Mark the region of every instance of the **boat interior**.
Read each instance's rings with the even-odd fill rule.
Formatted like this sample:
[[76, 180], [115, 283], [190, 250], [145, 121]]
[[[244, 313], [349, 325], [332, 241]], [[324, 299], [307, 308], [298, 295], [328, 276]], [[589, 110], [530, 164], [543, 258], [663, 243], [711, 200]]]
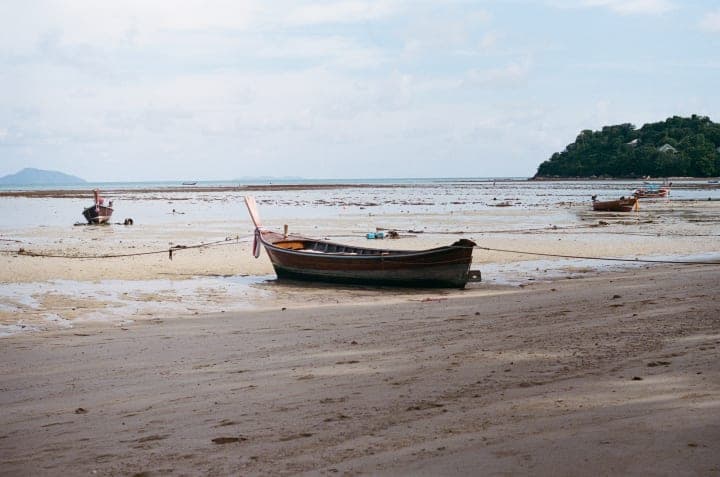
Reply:
[[353, 255], [388, 255], [392, 253], [408, 253], [403, 251], [392, 251], [380, 249], [376, 249], [357, 247], [321, 241], [307, 240], [282, 240], [271, 243], [276, 247], [288, 250], [319, 253]]

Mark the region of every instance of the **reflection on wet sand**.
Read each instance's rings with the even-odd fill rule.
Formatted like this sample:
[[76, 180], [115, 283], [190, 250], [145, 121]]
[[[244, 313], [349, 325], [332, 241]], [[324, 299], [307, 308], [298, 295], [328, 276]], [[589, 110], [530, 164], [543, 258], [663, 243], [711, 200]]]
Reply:
[[[133, 216], [134, 226], [73, 227], [88, 191], [25, 191], [0, 193], [0, 283], [0, 324], [11, 330], [19, 324], [44, 328], [93, 320], [117, 323], [171, 311], [180, 315], [257, 308], [412, 299], [425, 291], [372, 290], [353, 287], [332, 288], [273, 282], [273, 270], [266, 257], [251, 258], [252, 228], [242, 198], [252, 189], [263, 208], [265, 224], [279, 230], [286, 223], [292, 233], [381, 248], [425, 249], [448, 244], [460, 237], [471, 239], [483, 248], [474, 251], [473, 268], [482, 270], [483, 282], [470, 285], [464, 294], [479, 293], [491, 287], [523, 286], [534, 281], [583, 276], [639, 264], [538, 256], [531, 253], [553, 254], [562, 256], [715, 260], [719, 253], [716, 237], [720, 236], [720, 203], [717, 189], [707, 189], [705, 184], [676, 182], [671, 198], [642, 201], [638, 213], [598, 213], [590, 210], [590, 191], [613, 197], [633, 189], [630, 181], [562, 182], [501, 181], [495, 182], [452, 181], [408, 184], [274, 185], [231, 187], [156, 188], [107, 190], [103, 195], [114, 199], [119, 217]], [[369, 243], [367, 232], [398, 231], [397, 238]], [[78, 259], [74, 256], [138, 254], [127, 258]], [[191, 249], [185, 247], [213, 242], [221, 246]], [[42, 258], [29, 253], [64, 256], [68, 258]], [[168, 260], [168, 248], [175, 248], [172, 260]], [[36, 300], [23, 303], [23, 296]], [[502, 249], [529, 253], [508, 253]], [[494, 207], [505, 202], [509, 207]]]

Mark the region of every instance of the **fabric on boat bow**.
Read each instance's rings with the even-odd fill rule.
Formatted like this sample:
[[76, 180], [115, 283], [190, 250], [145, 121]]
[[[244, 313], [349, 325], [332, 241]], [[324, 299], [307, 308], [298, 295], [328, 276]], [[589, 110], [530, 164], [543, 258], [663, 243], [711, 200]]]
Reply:
[[253, 254], [255, 258], [259, 258], [261, 251], [261, 243], [260, 230], [256, 228], [255, 230], [253, 244]]

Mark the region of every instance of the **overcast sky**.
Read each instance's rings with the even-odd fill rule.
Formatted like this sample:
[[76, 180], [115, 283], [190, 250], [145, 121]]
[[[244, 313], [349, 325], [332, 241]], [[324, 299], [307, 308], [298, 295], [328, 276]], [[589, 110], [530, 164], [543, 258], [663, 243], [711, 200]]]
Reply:
[[0, 176], [31, 167], [64, 171], [92, 181], [212, 180], [264, 175], [318, 178], [449, 177], [532, 176], [541, 162], [573, 141], [581, 130], [628, 122], [640, 126], [672, 116], [698, 114], [720, 121], [720, 3], [715, 1], [645, 0], [427, 1], [280, 1], [276, 0], [178, 1], [128, 0], [109, 2], [92, 0], [18, 1], [0, 1]]

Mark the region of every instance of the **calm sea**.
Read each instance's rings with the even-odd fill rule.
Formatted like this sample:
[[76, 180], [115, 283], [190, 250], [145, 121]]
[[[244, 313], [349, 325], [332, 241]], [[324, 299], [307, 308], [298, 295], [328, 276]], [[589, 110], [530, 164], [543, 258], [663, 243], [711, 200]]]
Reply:
[[[330, 179], [318, 180], [302, 179], [235, 181], [202, 181], [193, 186], [185, 186], [179, 181], [118, 183], [84, 183], [60, 187], [52, 185], [4, 186], [1, 190], [87, 190], [87, 198], [38, 197], [0, 197], [0, 231], [32, 226], [61, 226], [84, 220], [80, 212], [92, 203], [92, 189], [99, 188], [108, 200], [114, 200], [116, 219], [132, 218], [139, 223], [171, 223], [177, 219], [172, 212], [184, 214], [184, 220], [200, 221], [248, 219], [241, 197], [249, 192], [242, 186], [273, 186], [272, 190], [255, 190], [251, 192], [263, 207], [263, 216], [273, 219], [325, 218], [341, 214], [445, 214], [491, 210], [499, 206], [507, 206], [515, 212], [525, 210], [525, 214], [511, 213], [514, 222], [519, 215], [526, 215], [517, 226], [532, 225], [532, 210], [541, 209], [553, 211], [559, 206], [590, 204], [590, 196], [595, 195], [602, 199], [615, 199], [621, 196], [629, 196], [635, 188], [643, 185], [641, 181], [531, 181], [521, 178], [408, 178], [404, 179]], [[720, 199], [719, 186], [703, 181], [676, 181], [671, 192], [672, 200], [703, 199]], [[308, 189], [282, 188], [283, 185], [307, 185]], [[205, 191], [201, 187], [227, 187], [223, 190]], [[312, 187], [334, 184], [341, 187], [317, 188]]]
[[104, 189], [148, 189], [186, 187], [194, 186], [199, 187], [231, 187], [255, 185], [330, 185], [334, 184], [347, 185], [393, 185], [434, 184], [467, 182], [528, 181], [527, 177], [509, 177], [487, 178], [481, 177], [479, 178], [370, 178], [336, 179], [279, 178], [258, 178], [227, 180], [190, 181], [151, 181], [129, 182], [86, 182], [60, 185], [54, 184], [20, 184], [0, 185], [0, 191], [5, 190], [69, 190], [86, 189], [91, 190], [95, 188]]

